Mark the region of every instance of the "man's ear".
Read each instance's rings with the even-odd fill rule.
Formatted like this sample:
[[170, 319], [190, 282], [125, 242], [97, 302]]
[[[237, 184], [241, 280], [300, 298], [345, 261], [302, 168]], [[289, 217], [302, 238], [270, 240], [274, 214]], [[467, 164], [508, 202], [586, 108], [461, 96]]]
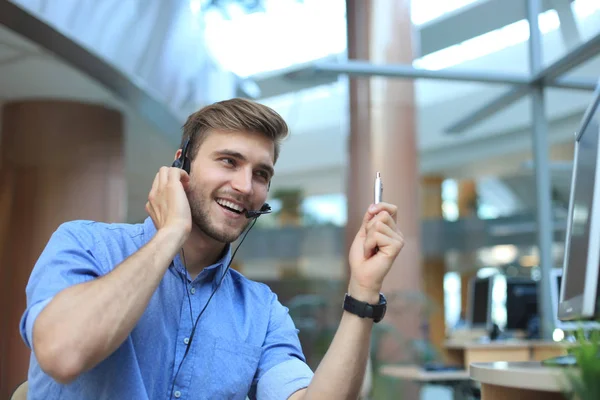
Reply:
[[181, 148], [176, 151], [175, 156], [173, 161], [174, 161], [180, 158], [182, 153], [182, 149]]

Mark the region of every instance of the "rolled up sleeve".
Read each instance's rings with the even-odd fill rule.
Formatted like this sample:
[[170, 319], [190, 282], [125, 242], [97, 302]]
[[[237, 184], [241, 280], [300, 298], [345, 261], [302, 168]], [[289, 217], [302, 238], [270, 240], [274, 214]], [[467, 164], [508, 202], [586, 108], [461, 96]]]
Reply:
[[306, 362], [298, 336], [298, 332], [289, 314], [289, 310], [280, 303], [275, 295], [272, 295], [270, 321], [256, 378], [257, 383], [255, 392], [250, 394], [250, 399], [267, 400], [279, 400], [286, 399], [295, 392], [308, 386], [314, 374]]
[[33, 351], [33, 328], [36, 318], [59, 292], [71, 286], [91, 280], [101, 275], [103, 269], [100, 262], [96, 259], [92, 252], [94, 240], [92, 235], [88, 232], [80, 222], [70, 222], [61, 225], [52, 235], [33, 268], [26, 289], [27, 306], [21, 318], [19, 329], [22, 338], [28, 347]]

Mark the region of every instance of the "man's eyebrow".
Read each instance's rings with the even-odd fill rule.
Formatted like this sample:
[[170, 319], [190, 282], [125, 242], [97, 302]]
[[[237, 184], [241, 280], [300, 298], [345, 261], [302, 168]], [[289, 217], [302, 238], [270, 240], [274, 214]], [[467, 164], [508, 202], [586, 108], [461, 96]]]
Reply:
[[[243, 161], [248, 161], [244, 155], [239, 152], [232, 150], [224, 149], [213, 152], [213, 155], [218, 156], [227, 156]], [[259, 163], [258, 166], [269, 173], [270, 177], [274, 176], [274, 171], [273, 167], [268, 164], [264, 163]]]

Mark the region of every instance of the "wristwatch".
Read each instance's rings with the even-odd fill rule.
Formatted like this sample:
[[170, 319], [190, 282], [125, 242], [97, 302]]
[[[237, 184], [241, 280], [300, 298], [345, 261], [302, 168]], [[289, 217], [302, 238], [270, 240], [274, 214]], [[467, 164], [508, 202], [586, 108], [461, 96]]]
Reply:
[[343, 309], [362, 318], [372, 318], [376, 324], [381, 321], [385, 315], [387, 306], [387, 301], [384, 295], [381, 292], [380, 295], [379, 304], [374, 305], [364, 302], [358, 300], [346, 293], [343, 305]]

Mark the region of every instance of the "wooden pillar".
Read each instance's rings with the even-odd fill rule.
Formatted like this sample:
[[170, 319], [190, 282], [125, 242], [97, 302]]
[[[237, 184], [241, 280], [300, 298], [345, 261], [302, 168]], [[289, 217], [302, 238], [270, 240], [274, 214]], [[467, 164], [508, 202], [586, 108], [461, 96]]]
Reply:
[[420, 194], [421, 212], [421, 218], [426, 219], [435, 219], [437, 220], [443, 218], [442, 205], [443, 201], [442, 196], [442, 185], [444, 178], [440, 176], [425, 176], [421, 178]]
[[[348, 251], [361, 224], [364, 213], [373, 200], [373, 195], [372, 191], [374, 175], [374, 169], [371, 158], [371, 121], [370, 78], [351, 78], [349, 82], [349, 101], [350, 133], [348, 137], [348, 146], [349, 160], [347, 180], [347, 206], [346, 247]], [[370, 1], [356, 0], [347, 0], [347, 16], [348, 58], [359, 60], [369, 60], [370, 27], [371, 9]], [[387, 184], [384, 177], [384, 199], [387, 195]]]
[[[467, 218], [476, 216], [476, 208], [477, 196], [476, 181], [474, 180], [465, 179], [458, 182], [458, 202], [459, 218]], [[472, 259], [472, 265], [466, 265], [462, 266], [461, 275], [461, 317], [466, 318], [467, 314], [469, 286], [470, 281], [477, 273], [474, 255], [465, 255], [464, 257], [465, 263]]]
[[126, 198], [123, 152], [124, 146], [122, 114], [101, 106], [73, 102], [48, 100], [7, 103], [3, 108], [0, 177], [0, 238], [2, 242], [0, 249], [0, 281], [2, 296], [2, 307], [0, 331], [0, 398], [7, 398], [17, 385], [27, 378], [30, 353], [19, 334], [19, 323], [26, 305], [25, 289], [32, 268], [54, 230], [63, 222], [75, 219], [90, 219], [108, 222], [121, 222], [125, 220]]
[[[421, 290], [421, 276], [420, 223], [418, 199], [418, 153], [416, 136], [414, 84], [412, 80], [376, 77], [350, 78], [349, 174], [347, 184], [348, 213], [347, 234], [347, 250], [353, 239], [368, 205], [373, 201], [373, 183], [376, 171], [380, 171], [384, 187], [383, 200], [398, 205], [397, 222], [405, 237], [405, 246], [384, 282], [383, 290], [391, 299], [385, 323], [393, 325], [404, 339], [403, 344], [385, 352], [388, 360], [409, 360], [415, 349], [410, 349], [411, 339], [421, 338], [420, 305], [409, 299]], [[410, 17], [410, 1], [382, 0], [347, 0], [348, 40], [348, 53], [350, 59], [366, 60], [377, 63], [411, 63], [413, 59], [413, 29]], [[416, 393], [410, 385], [405, 385], [397, 397], [412, 398]]]
[[[423, 261], [423, 280], [424, 292], [428, 300], [431, 304], [428, 317], [428, 338], [430, 342], [440, 354], [445, 355], [444, 341], [446, 337], [444, 279], [446, 271], [444, 254], [426, 257]], [[442, 185], [444, 178], [440, 176], [426, 176], [421, 179], [421, 218], [439, 220], [443, 219], [442, 204]]]
[[476, 215], [476, 207], [477, 199], [476, 182], [473, 180], [462, 180], [458, 182], [458, 209], [460, 218], [469, 217]]

